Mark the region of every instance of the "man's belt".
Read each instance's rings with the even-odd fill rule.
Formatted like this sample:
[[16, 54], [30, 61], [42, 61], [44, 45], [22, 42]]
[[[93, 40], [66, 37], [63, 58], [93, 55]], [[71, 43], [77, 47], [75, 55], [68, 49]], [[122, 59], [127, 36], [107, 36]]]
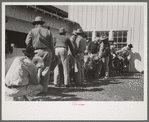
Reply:
[[40, 50], [47, 49], [51, 49], [47, 47], [43, 48], [37, 48], [34, 50]]
[[8, 88], [17, 88], [22, 87], [24, 86], [19, 86], [15, 85], [9, 86], [6, 84], [4, 85]]
[[65, 48], [68, 52], [68, 48], [66, 47], [61, 46], [58, 46], [54, 48]]

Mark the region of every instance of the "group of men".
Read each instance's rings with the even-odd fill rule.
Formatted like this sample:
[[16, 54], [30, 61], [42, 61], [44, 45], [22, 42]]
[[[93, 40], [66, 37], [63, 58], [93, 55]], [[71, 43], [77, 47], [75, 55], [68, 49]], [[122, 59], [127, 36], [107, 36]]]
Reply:
[[[38, 16], [33, 23], [34, 27], [28, 34], [25, 42], [27, 46], [25, 50], [21, 51], [26, 55], [21, 57], [16, 57], [10, 64], [6, 64], [7, 69], [5, 75], [6, 75], [5, 86], [6, 86], [5, 93], [6, 98], [11, 98], [14, 100], [22, 99], [31, 100], [33, 99], [33, 97], [40, 93], [42, 95], [46, 94], [48, 90], [48, 86], [51, 68], [54, 62], [57, 65], [54, 68], [54, 83], [55, 87], [69, 87], [72, 79], [76, 84], [84, 84], [84, 69], [85, 65], [84, 58], [84, 52], [86, 49], [86, 40], [83, 36], [83, 32], [81, 28], [73, 31], [72, 35], [69, 39], [66, 35], [66, 31], [65, 28], [59, 28], [59, 35], [53, 39], [51, 31], [48, 29], [43, 28], [44, 21], [43, 21], [42, 17]], [[103, 33], [100, 38], [98, 37], [93, 41], [89, 44], [88, 49], [89, 58], [92, 62], [96, 62], [94, 73], [95, 73], [95, 77], [99, 77], [99, 75], [103, 66], [105, 67], [105, 78], [108, 78], [109, 74], [109, 67], [110, 49], [110, 45], [107, 37]], [[128, 50], [127, 49], [122, 50]], [[127, 54], [128, 56], [128, 51]]]
[[[88, 70], [91, 69], [91, 74], [90, 72], [91, 78], [97, 78], [104, 77], [104, 79], [107, 79], [109, 76], [109, 72], [110, 66], [118, 70], [120, 69], [121, 71], [119, 72], [123, 72], [123, 68], [124, 66], [128, 67], [130, 58], [131, 58], [131, 52], [132, 52], [131, 48], [133, 48], [132, 44], [126, 45], [128, 46], [121, 48], [123, 49], [118, 50], [116, 49], [117, 47], [117, 43], [112, 40], [108, 40], [107, 36], [104, 34], [102, 32], [100, 37], [96, 37], [93, 41], [89, 43], [88, 48], [88, 52], [89, 54], [86, 62], [86, 66]], [[86, 77], [87, 79], [89, 75], [86, 75]], [[89, 74], [88, 72], [87, 74]]]

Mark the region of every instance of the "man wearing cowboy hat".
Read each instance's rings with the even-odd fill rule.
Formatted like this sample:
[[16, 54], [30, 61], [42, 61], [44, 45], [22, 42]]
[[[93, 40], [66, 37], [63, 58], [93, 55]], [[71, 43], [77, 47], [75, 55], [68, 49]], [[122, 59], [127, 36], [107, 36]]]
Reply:
[[105, 33], [102, 33], [100, 37], [101, 42], [100, 46], [99, 55], [99, 60], [101, 61], [100, 64], [99, 70], [99, 74], [101, 74], [101, 70], [104, 65], [105, 73], [105, 77], [103, 78], [107, 79], [109, 76], [109, 64], [110, 50], [110, 45], [107, 37]]
[[[23, 52], [25, 56], [20, 57], [16, 57], [13, 61], [6, 75], [5, 80], [5, 96], [6, 100], [11, 101], [11, 100], [15, 100], [17, 101], [26, 99], [27, 100], [31, 101], [35, 95], [36, 96], [38, 93], [42, 92], [43, 88], [42, 85], [39, 84], [40, 80], [40, 76], [39, 75], [37, 75], [41, 73], [37, 71], [37, 67], [43, 67], [43, 62], [41, 59], [43, 58], [40, 58], [40, 63], [33, 63], [34, 62], [32, 61], [37, 59], [33, 58], [36, 53], [34, 53], [34, 49], [32, 47], [28, 46], [27, 46], [26, 50], [21, 51]], [[18, 99], [21, 98], [23, 99]], [[37, 61], [39, 62], [39, 60]]]
[[122, 61], [123, 65], [123, 67], [126, 66], [130, 65], [129, 64], [129, 62], [131, 58], [131, 54], [132, 52], [131, 48], [133, 48], [133, 45], [132, 44], [128, 44], [125, 48], [124, 46], [121, 50], [116, 51], [116, 55], [117, 54], [119, 59]]
[[114, 58], [117, 56], [116, 51], [117, 43], [112, 40], [109, 40], [110, 46], [110, 53], [113, 59]]
[[[74, 56], [74, 51], [73, 46], [69, 38], [66, 37], [66, 33], [65, 28], [60, 28], [59, 31], [59, 36], [56, 36], [55, 39], [55, 54], [59, 57], [59, 61], [60, 61], [58, 65], [55, 67], [54, 74], [54, 82], [55, 86], [59, 86], [58, 87], [62, 85], [63, 85], [62, 80], [64, 80], [64, 87], [69, 87], [70, 83], [69, 68], [69, 63], [68, 52], [68, 48], [70, 48], [70, 50], [73, 56]], [[61, 79], [62, 77], [60, 70], [62, 70], [63, 68], [63, 73], [64, 79]]]
[[95, 37], [95, 39], [91, 42], [89, 43], [88, 47], [88, 51], [90, 60], [94, 61], [93, 62], [93, 68], [92, 72], [93, 76], [92, 74], [93, 78], [97, 78], [99, 73], [98, 74], [99, 70], [98, 72], [99, 67], [98, 69], [99, 66], [98, 57], [99, 48], [101, 39], [100, 41], [99, 37]]
[[84, 52], [86, 49], [86, 41], [83, 37], [83, 33], [82, 29], [77, 29], [76, 34], [77, 32], [77, 36], [76, 43], [77, 47], [76, 52], [77, 50], [76, 60], [77, 58], [78, 71], [79, 72], [75, 73], [75, 76], [76, 84], [83, 84], [84, 82]]
[[[33, 47], [37, 53], [36, 55], [40, 57], [44, 57], [44, 62], [45, 62], [44, 64], [45, 68], [50, 68], [52, 60], [53, 59], [54, 61], [55, 52], [53, 44], [52, 33], [51, 34], [50, 30], [43, 28], [43, 24], [45, 23], [42, 18], [43, 17], [37, 16], [35, 19], [35, 20], [32, 24], [36, 27], [30, 31], [27, 36], [26, 41], [25, 41], [28, 46], [31, 43]], [[43, 93], [46, 93], [48, 89], [48, 85], [50, 73], [48, 70], [48, 73], [44, 76], [42, 76], [42, 79], [41, 84], [43, 87]], [[47, 54], [46, 56], [44, 55]]]

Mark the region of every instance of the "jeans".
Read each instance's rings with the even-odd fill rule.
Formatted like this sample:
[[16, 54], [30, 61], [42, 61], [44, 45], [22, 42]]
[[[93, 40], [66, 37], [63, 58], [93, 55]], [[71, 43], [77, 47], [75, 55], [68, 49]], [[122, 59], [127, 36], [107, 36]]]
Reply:
[[59, 77], [62, 77], [63, 74], [64, 78], [64, 83], [65, 85], [69, 85], [70, 84], [69, 69], [69, 60], [68, 53], [67, 49], [62, 47], [59, 47], [55, 49], [55, 55], [57, 55], [59, 59], [60, 62], [59, 63], [55, 68], [54, 73], [54, 83], [55, 85], [59, 84], [57, 85], [63, 84], [62, 81], [63, 80]]
[[[34, 51], [38, 53], [36, 55], [43, 58], [44, 56], [44, 64], [45, 68], [48, 67], [50, 68], [51, 67], [52, 57], [52, 53], [50, 49], [39, 49]], [[41, 82], [40, 82], [43, 87], [43, 92], [47, 92], [48, 90], [48, 85], [49, 81], [50, 77], [49, 79], [50, 75], [50, 70], [49, 70], [46, 75], [41, 77]]]
[[77, 54], [77, 64], [78, 72], [75, 72], [75, 78], [76, 84], [83, 84], [84, 80], [84, 53], [81, 53]]
[[103, 66], [105, 70], [105, 76], [109, 77], [109, 58], [111, 57], [108, 56], [101, 59], [103, 60], [100, 61], [99, 70], [99, 74], [101, 74], [101, 70]]

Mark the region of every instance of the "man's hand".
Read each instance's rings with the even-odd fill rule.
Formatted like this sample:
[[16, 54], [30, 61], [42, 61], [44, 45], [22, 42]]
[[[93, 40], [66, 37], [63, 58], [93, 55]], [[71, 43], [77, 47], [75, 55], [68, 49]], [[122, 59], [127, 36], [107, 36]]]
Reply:
[[41, 79], [41, 74], [42, 70], [43, 69], [39, 68], [37, 74], [38, 83], [40, 83]]
[[49, 67], [47, 67], [43, 70], [45, 71], [42, 71], [42, 76], [45, 76], [49, 70]]

